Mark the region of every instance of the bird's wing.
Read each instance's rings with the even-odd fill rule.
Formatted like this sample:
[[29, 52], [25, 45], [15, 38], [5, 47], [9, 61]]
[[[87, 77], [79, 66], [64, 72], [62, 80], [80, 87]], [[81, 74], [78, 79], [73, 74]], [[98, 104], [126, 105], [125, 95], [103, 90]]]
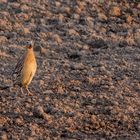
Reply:
[[22, 70], [24, 62], [25, 56], [27, 55], [23, 54], [19, 59], [17, 63], [13, 72], [13, 74], [20, 74]]

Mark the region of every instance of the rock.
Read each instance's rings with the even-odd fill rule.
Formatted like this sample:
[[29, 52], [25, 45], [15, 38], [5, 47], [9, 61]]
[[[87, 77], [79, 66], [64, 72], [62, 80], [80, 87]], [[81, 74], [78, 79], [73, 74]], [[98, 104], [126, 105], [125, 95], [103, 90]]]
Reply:
[[40, 54], [46, 56], [47, 52], [47, 49], [41, 46], [40, 49]]
[[0, 42], [1, 44], [5, 42], [6, 40], [7, 42], [7, 38], [4, 36], [0, 36]]
[[20, 7], [23, 12], [25, 12], [29, 10], [31, 9], [29, 8], [31, 7], [27, 6], [27, 4], [24, 4]]
[[5, 3], [7, 3], [7, 0], [0, 0], [0, 4]]
[[86, 67], [81, 63], [76, 63], [73, 65], [71, 65], [71, 68], [75, 70], [82, 70]]
[[57, 1], [55, 1], [55, 3], [56, 7], [60, 7], [61, 5], [61, 3]]
[[43, 117], [47, 122], [49, 124], [53, 122], [52, 116], [48, 114], [44, 113]]
[[5, 19], [0, 19], [0, 29], [3, 30], [5, 29], [11, 31], [12, 29], [12, 27], [10, 21], [9, 21]]
[[60, 94], [64, 94], [64, 88], [62, 86], [58, 86], [57, 88], [57, 92]]
[[138, 3], [137, 8], [140, 9], [140, 3]]
[[77, 6], [75, 8], [75, 12], [78, 16], [81, 12], [81, 9]]
[[138, 46], [140, 46], [140, 29], [137, 29], [136, 33], [134, 34], [134, 38]]
[[28, 137], [27, 140], [34, 140], [36, 138], [32, 137]]
[[98, 17], [100, 21], [106, 21], [107, 20], [107, 16], [103, 13], [98, 13]]
[[15, 9], [15, 11], [19, 11], [18, 12], [20, 11], [21, 12], [20, 8], [19, 10], [20, 6], [20, 3], [14, 2], [10, 3], [8, 3], [9, 6]]
[[45, 84], [44, 80], [40, 80], [39, 83], [40, 87], [41, 86]]
[[96, 115], [92, 115], [91, 117], [91, 121], [94, 123], [96, 123], [97, 119]]
[[85, 50], [89, 50], [89, 46], [88, 45], [84, 45], [83, 48]]
[[44, 98], [46, 102], [47, 102], [51, 99], [47, 96]]
[[70, 14], [70, 10], [71, 12], [70, 7], [63, 7], [65, 6], [61, 7], [60, 11], [64, 14], [65, 13]]
[[0, 116], [0, 126], [1, 126], [7, 123], [7, 119], [4, 117]]
[[24, 27], [23, 28], [23, 33], [25, 34], [29, 34], [30, 32], [30, 30], [28, 28]]
[[61, 37], [57, 34], [55, 34], [52, 36], [54, 40], [57, 44], [61, 44], [62, 42]]
[[0, 137], [1, 140], [8, 140], [7, 134], [6, 133], [2, 133]]
[[30, 16], [28, 14], [24, 13], [20, 13], [15, 16], [17, 16], [19, 20], [24, 21], [25, 21], [29, 20]]
[[24, 124], [23, 118], [17, 118], [15, 121], [15, 123], [19, 126], [25, 125]]
[[69, 29], [68, 32], [68, 34], [72, 36], [72, 35], [76, 36], [74, 35], [79, 36], [79, 33], [77, 32], [73, 29]]
[[47, 90], [43, 91], [43, 94], [53, 94], [53, 91], [51, 90]]
[[33, 111], [33, 115], [36, 117], [40, 117], [43, 118], [44, 112], [45, 114], [43, 107], [41, 106], [36, 106]]
[[130, 24], [131, 24], [133, 20], [132, 16], [128, 15], [126, 18], [126, 21]]
[[80, 15], [78, 14], [73, 14], [73, 18], [76, 20], [79, 20], [80, 19]]
[[43, 32], [40, 32], [40, 37], [44, 39], [47, 38], [47, 34]]
[[110, 11], [110, 15], [114, 16], [118, 16], [117, 17], [121, 15], [121, 11], [120, 7], [116, 6], [113, 6]]
[[60, 23], [63, 23], [64, 19], [64, 18], [63, 14], [59, 13], [58, 18]]
[[[79, 7], [80, 11], [82, 11], [85, 9], [86, 5], [87, 4], [83, 1], [77, 1], [78, 5], [78, 9]], [[80, 14], [82, 12], [78, 13]]]

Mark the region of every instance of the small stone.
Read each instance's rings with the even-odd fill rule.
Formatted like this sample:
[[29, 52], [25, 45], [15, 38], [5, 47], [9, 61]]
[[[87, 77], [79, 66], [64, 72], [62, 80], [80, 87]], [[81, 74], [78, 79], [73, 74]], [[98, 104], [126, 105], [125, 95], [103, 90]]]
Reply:
[[140, 9], [140, 3], [138, 3], [137, 8]]
[[98, 13], [98, 16], [99, 20], [104, 21], [108, 20], [107, 19], [107, 16], [103, 13]]
[[77, 1], [79, 9], [82, 11], [85, 9], [86, 5], [84, 1], [83, 2], [81, 1]]
[[61, 5], [61, 3], [57, 1], [55, 3], [56, 7], [60, 7]]
[[4, 36], [0, 36], [0, 43], [5, 43], [3, 42], [7, 41], [7, 38]]
[[81, 63], [77, 63], [71, 67], [73, 68], [72, 69], [78, 70], [82, 70], [86, 67]]
[[68, 32], [69, 35], [74, 35], [78, 36], [80, 34], [73, 29], [69, 29]]
[[110, 13], [111, 15], [116, 16], [120, 16], [121, 15], [121, 11], [119, 7], [115, 6], [111, 8]]
[[0, 0], [0, 4], [5, 3], [7, 3], [7, 0]]
[[0, 19], [0, 29], [6, 29], [11, 31], [12, 29], [11, 22], [5, 19]]
[[85, 50], [89, 50], [89, 46], [87, 45], [83, 45], [83, 49]]
[[58, 93], [63, 94], [64, 94], [64, 90], [62, 86], [58, 86], [57, 91]]
[[10, 6], [16, 10], [18, 10], [20, 6], [20, 3], [14, 2], [10, 3], [8, 3], [9, 5]]
[[4, 134], [1, 134], [0, 139], [3, 140], [8, 140], [6, 133], [2, 133]]
[[80, 15], [78, 14], [73, 14], [73, 18], [77, 20], [79, 20], [80, 19]]
[[140, 29], [138, 29], [135, 34], [134, 37], [135, 41], [139, 47], [140, 45]]
[[62, 43], [61, 37], [57, 34], [54, 34], [53, 37], [54, 41], [59, 44]]
[[15, 122], [18, 126], [22, 126], [24, 123], [23, 118], [17, 118], [15, 121]]
[[132, 106], [129, 106], [128, 109], [128, 111], [134, 113], [134, 110]]
[[49, 124], [53, 122], [52, 117], [52, 116], [47, 114], [46, 112], [45, 114], [44, 112], [43, 117], [48, 123]]
[[33, 115], [36, 117], [43, 117], [44, 113], [44, 110], [42, 106], [36, 106], [33, 111]]
[[70, 7], [64, 7], [64, 11], [68, 14], [70, 14]]
[[105, 125], [105, 122], [101, 121], [103, 122], [100, 122], [101, 127], [105, 127], [106, 123]]
[[43, 32], [40, 32], [40, 36], [45, 39], [46, 37], [47, 39], [47, 34]]
[[4, 125], [7, 121], [8, 120], [4, 117], [0, 116], [0, 126]]
[[81, 12], [81, 9], [77, 6], [76, 5], [75, 12], [78, 16]]
[[96, 115], [92, 115], [91, 118], [91, 120], [94, 124], [97, 120], [97, 119]]
[[126, 17], [126, 21], [130, 24], [131, 24], [133, 20], [132, 15], [131, 17], [130, 15]]
[[45, 94], [53, 94], [53, 91], [51, 90], [46, 90], [42, 93]]
[[0, 14], [6, 17], [10, 17], [10, 14], [6, 11], [0, 11]]
[[97, 100], [96, 99], [92, 99], [91, 102], [92, 104], [96, 104]]
[[60, 13], [58, 16], [59, 21], [62, 23], [64, 20], [64, 18], [63, 14]]
[[50, 99], [47, 95], [45, 98], [45, 102], [46, 100], [48, 102]]
[[41, 46], [40, 49], [40, 54], [45, 56], [47, 53], [47, 49]]
[[29, 34], [30, 32], [31, 31], [27, 28], [23, 28], [23, 33], [25, 34]]
[[32, 137], [28, 137], [27, 140], [34, 140], [36, 138]]
[[87, 21], [86, 23], [88, 24], [89, 27], [93, 27], [94, 21], [93, 23], [93, 18], [89, 16], [86, 18], [86, 22]]
[[24, 20], [25, 21], [29, 20], [30, 16], [28, 14], [24, 13], [20, 13], [18, 14], [17, 15], [17, 16], [20, 20]]
[[45, 81], [44, 83], [44, 80], [40, 80], [39, 83], [40, 86], [44, 85]]
[[30, 7], [25, 4], [20, 7], [22, 11], [26, 11], [30, 10]]

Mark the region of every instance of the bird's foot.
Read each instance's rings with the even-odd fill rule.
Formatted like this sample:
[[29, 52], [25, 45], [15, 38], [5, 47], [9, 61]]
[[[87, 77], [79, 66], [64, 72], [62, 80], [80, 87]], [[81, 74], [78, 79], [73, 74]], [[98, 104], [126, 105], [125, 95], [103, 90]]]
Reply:
[[28, 92], [28, 96], [33, 96], [33, 93], [32, 92]]

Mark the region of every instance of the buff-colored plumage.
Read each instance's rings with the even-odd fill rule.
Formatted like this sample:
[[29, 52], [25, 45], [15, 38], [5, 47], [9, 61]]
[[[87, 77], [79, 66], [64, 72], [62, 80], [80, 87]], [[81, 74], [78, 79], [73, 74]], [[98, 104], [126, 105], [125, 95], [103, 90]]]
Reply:
[[13, 73], [16, 76], [14, 81], [14, 85], [19, 85], [21, 88], [21, 92], [23, 93], [23, 89], [22, 88], [25, 87], [29, 95], [30, 94], [31, 94], [28, 88], [28, 86], [31, 82], [33, 78], [33, 77], [35, 74], [37, 66], [35, 55], [33, 50], [33, 46], [30, 42], [30, 44], [28, 44], [26, 48], [26, 52], [19, 60], [17, 64]]

